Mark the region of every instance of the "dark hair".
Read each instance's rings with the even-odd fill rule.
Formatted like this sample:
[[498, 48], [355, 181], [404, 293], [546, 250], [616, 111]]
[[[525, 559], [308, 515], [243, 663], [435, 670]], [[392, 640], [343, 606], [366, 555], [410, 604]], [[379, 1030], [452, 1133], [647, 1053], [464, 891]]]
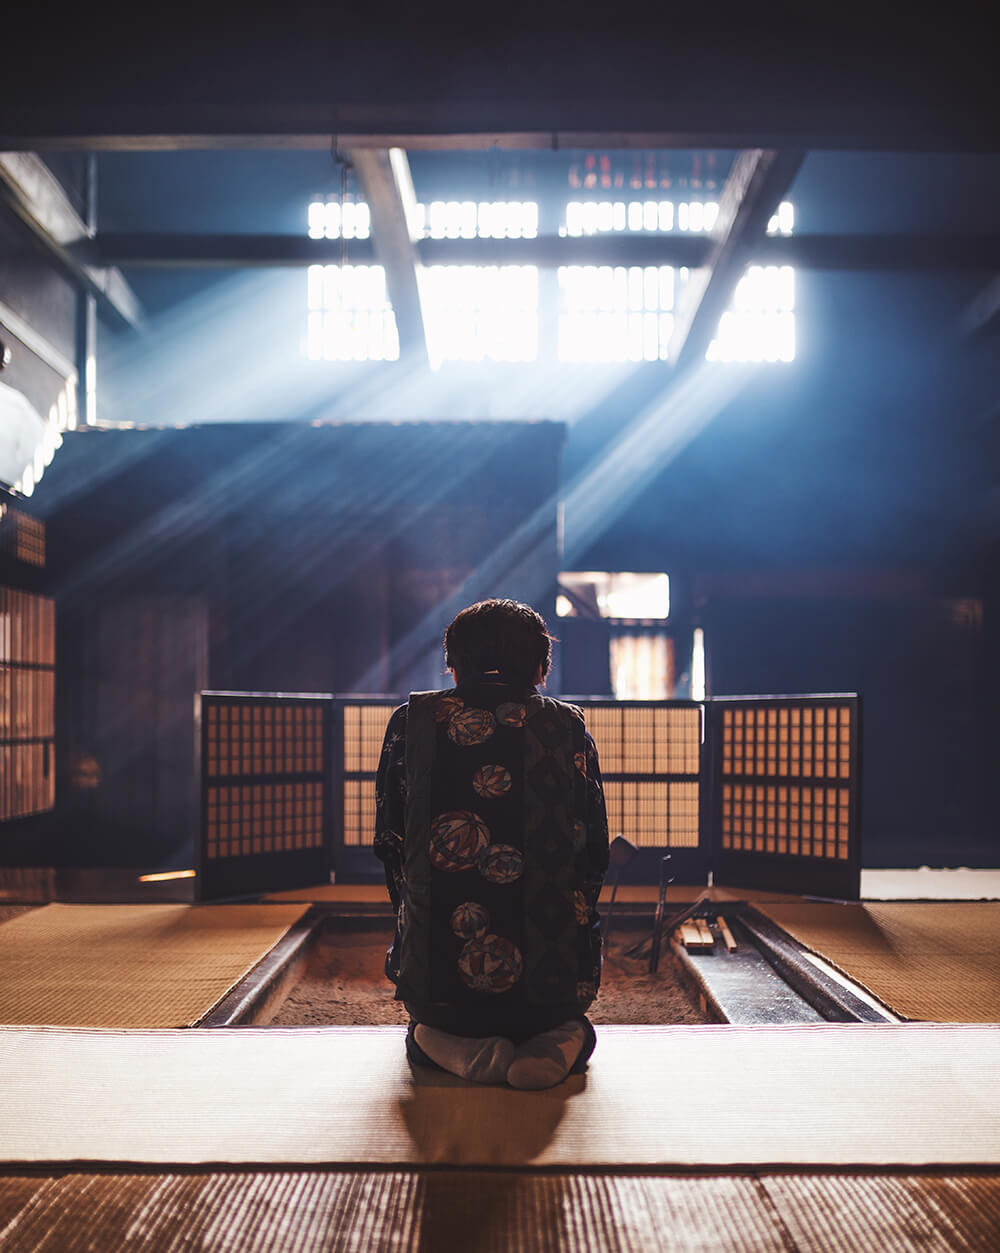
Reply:
[[541, 616], [528, 605], [509, 599], [490, 599], [472, 605], [461, 611], [447, 628], [444, 639], [446, 665], [453, 669], [459, 679], [467, 679], [496, 669], [504, 681], [514, 685], [529, 687], [534, 684], [540, 666], [543, 679], [549, 671], [552, 639]]

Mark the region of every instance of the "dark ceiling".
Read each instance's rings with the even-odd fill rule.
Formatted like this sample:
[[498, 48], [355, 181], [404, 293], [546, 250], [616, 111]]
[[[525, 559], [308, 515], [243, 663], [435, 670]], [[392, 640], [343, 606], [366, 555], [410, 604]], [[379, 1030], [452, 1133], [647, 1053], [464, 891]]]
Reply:
[[997, 150], [1000, 132], [994, 94], [995, 60], [989, 5], [959, 0], [943, 8], [851, 0], [824, 7], [775, 0], [763, 6], [719, 0], [710, 5], [593, 5], [415, 6], [388, 0], [372, 7], [293, 0], [282, 4], [136, 6], [113, 2], [60, 9], [56, 22], [48, 6], [22, 6], [4, 19], [4, 145], [40, 146], [46, 138], [74, 136], [281, 135], [309, 142], [334, 132], [659, 131], [678, 144], [736, 146], [784, 142], [816, 147]]

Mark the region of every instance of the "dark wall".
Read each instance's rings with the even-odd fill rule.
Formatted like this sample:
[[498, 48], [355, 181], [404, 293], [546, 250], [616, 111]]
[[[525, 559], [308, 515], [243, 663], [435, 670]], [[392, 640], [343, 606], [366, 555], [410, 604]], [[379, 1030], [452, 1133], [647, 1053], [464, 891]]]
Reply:
[[50, 560], [47, 576], [59, 620], [58, 720], [63, 858], [75, 864], [190, 863], [197, 811], [194, 783], [194, 694], [200, 690], [398, 692], [445, 685], [441, 640], [447, 621], [465, 603], [491, 594], [529, 598], [552, 617], [557, 569], [556, 492], [564, 428], [554, 423], [431, 423], [316, 426], [300, 423], [213, 426], [165, 430], [84, 429], [67, 433], [64, 447], [36, 491], [32, 509], [47, 522]]
[[862, 693], [863, 757], [862, 825], [865, 866], [991, 864], [991, 840], [984, 807], [988, 762], [983, 735], [988, 721], [982, 681], [984, 655], [980, 603], [911, 596], [869, 598], [844, 595], [819, 599], [770, 598], [766, 600], [715, 599], [704, 609], [712, 695], [854, 692]]
[[[1000, 613], [1000, 473], [995, 332], [964, 340], [957, 329], [971, 279], [951, 276], [806, 274], [799, 276], [800, 353], [794, 364], [761, 370], [695, 438], [672, 451], [641, 491], [619, 481], [620, 502], [600, 535], [574, 562], [577, 569], [665, 570], [677, 584], [702, 588], [693, 610], [706, 629], [713, 695], [858, 691], [865, 701], [864, 829], [867, 864], [996, 864], [1000, 849], [991, 799], [993, 767], [1000, 744], [989, 710], [1000, 702], [996, 660]], [[576, 424], [567, 448], [568, 478], [608, 458], [630, 416], [654, 404], [664, 381], [653, 369], [635, 374]], [[649, 471], [636, 457], [635, 482]]]
[[64, 607], [58, 618], [57, 758], [59, 762], [57, 808], [60, 861], [72, 865], [102, 864], [148, 867], [173, 860], [192, 865], [198, 810], [194, 784], [194, 693], [208, 686], [208, 605], [205, 597], [120, 592]]

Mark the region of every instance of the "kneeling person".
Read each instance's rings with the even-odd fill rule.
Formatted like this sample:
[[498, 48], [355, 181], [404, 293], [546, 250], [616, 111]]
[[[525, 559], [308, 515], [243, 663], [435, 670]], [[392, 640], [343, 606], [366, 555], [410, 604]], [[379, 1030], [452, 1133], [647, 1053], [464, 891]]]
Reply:
[[412, 1018], [406, 1047], [412, 1062], [435, 1064], [467, 1079], [526, 1088], [549, 1087], [586, 1063], [596, 1039], [585, 1012], [596, 995], [602, 969], [597, 899], [608, 864], [608, 830], [596, 748], [578, 708], [537, 693], [549, 669], [551, 641], [542, 618], [531, 607], [507, 600], [489, 600], [462, 610], [445, 632], [445, 657], [456, 685], [444, 691], [416, 693], [390, 717], [378, 769], [375, 852], [385, 865], [387, 886], [396, 912], [396, 930], [385, 968]]

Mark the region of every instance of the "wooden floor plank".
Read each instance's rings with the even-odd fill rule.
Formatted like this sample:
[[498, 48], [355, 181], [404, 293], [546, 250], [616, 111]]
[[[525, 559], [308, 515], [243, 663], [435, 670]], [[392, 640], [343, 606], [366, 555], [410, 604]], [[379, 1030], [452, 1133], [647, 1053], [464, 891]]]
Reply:
[[142, 1250], [157, 1253], [240, 1249], [241, 1253], [319, 1253], [338, 1249], [380, 1253], [415, 1248], [420, 1209], [418, 1176], [403, 1172], [370, 1173], [356, 1172], [275, 1171], [192, 1174], [73, 1174], [51, 1181], [43, 1201], [23, 1210], [21, 1222], [11, 1222], [0, 1235], [2, 1253], [73, 1253], [97, 1250]]
[[784, 1253], [787, 1247], [769, 1204], [761, 1199], [754, 1179], [746, 1177], [659, 1177], [564, 1174], [534, 1175], [497, 1172], [443, 1172], [424, 1175], [420, 1198], [419, 1248], [427, 1250], [473, 1248], [479, 1253], [558, 1253], [567, 1249], [607, 1253], [659, 1253], [663, 1250], [702, 1249], [720, 1253]]
[[822, 1176], [789, 1174], [762, 1178], [762, 1183], [801, 1253], [830, 1253], [847, 1249], [861, 1253], [901, 1253], [917, 1248], [930, 1253], [957, 1250], [994, 1253], [1000, 1248], [1000, 1178], [979, 1176], [863, 1175]]
[[784, 1231], [766, 1196], [753, 1175], [640, 1177], [636, 1182], [648, 1199], [656, 1230], [662, 1233], [662, 1248], [672, 1250], [722, 1250], [726, 1253], [782, 1253], [789, 1248]]
[[264, 1171], [203, 1171], [160, 1173], [70, 1172], [49, 1176], [0, 1175], [0, 1194], [12, 1214], [0, 1232], [1, 1253], [78, 1253], [108, 1250], [149, 1253], [401, 1253], [457, 1249], [470, 1253], [843, 1253], [902, 1253], [914, 1249], [994, 1253], [1000, 1246], [1000, 1176], [890, 1173], [636, 1174], [541, 1173], [502, 1171], [337, 1171], [281, 1169]]
[[52, 1181], [44, 1176], [32, 1175], [2, 1175], [0, 1179], [0, 1239], [8, 1227], [15, 1223], [33, 1199], [43, 1189], [52, 1185]]

